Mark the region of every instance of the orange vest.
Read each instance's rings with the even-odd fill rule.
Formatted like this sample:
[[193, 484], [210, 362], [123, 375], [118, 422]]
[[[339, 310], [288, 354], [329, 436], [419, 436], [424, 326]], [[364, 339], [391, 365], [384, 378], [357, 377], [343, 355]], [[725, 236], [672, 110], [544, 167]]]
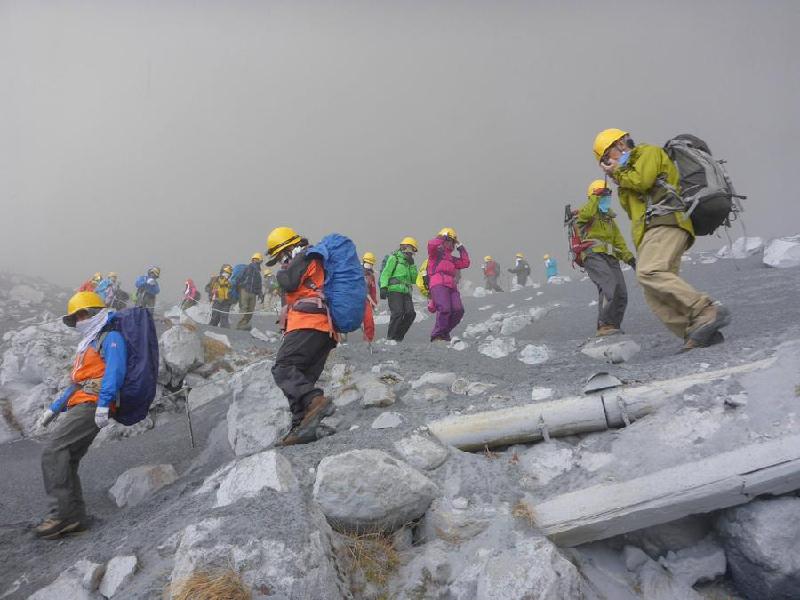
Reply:
[[[76, 356], [71, 374], [71, 378], [74, 383], [79, 384], [91, 379], [96, 379], [101, 380], [104, 375], [106, 366], [104, 361], [99, 352], [91, 346], [81, 355]], [[92, 393], [79, 389], [68, 399], [67, 408], [84, 403], [96, 403], [98, 399], [98, 394]]]
[[327, 311], [323, 313], [311, 313], [293, 309], [294, 305], [300, 300], [317, 300], [323, 289], [325, 276], [324, 270], [317, 259], [311, 261], [305, 272], [297, 289], [293, 292], [286, 292], [286, 304], [288, 308], [286, 327], [286, 332], [302, 329], [312, 329], [328, 333], [332, 332], [331, 323]]

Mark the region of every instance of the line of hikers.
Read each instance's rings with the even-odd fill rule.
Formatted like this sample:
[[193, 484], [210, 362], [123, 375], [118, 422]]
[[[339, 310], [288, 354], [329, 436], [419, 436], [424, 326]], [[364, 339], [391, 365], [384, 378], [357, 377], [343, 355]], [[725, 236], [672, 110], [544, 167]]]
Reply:
[[148, 308], [152, 310], [155, 306], [156, 298], [160, 291], [158, 280], [160, 276], [160, 267], [152, 266], [147, 269], [145, 274], [136, 278], [134, 286], [135, 291], [133, 295], [121, 289], [121, 285], [117, 272], [110, 272], [104, 277], [99, 271], [78, 287], [77, 292], [96, 292], [104, 302], [106, 307], [116, 310], [122, 310], [130, 304], [134, 306]]
[[[418, 269], [413, 261], [419, 246], [415, 239], [406, 236], [375, 277], [376, 256], [369, 252], [360, 257], [350, 239], [332, 233], [314, 246], [290, 227], [277, 227], [267, 237], [268, 267], [279, 265], [273, 281], [284, 297], [280, 323], [284, 336], [271, 370], [275, 381], [286, 396], [292, 415], [291, 429], [279, 444], [283, 446], [313, 442], [322, 419], [334, 413], [334, 405], [317, 383], [330, 352], [347, 333], [362, 327], [368, 340], [374, 336], [373, 311], [380, 297], [388, 300], [391, 312], [389, 339], [402, 340], [415, 318], [411, 292], [414, 284], [429, 298], [429, 310], [437, 314], [430, 341], [446, 342], [465, 313], [458, 289], [459, 272], [470, 265], [469, 254], [452, 228], [444, 228], [427, 243], [427, 258]], [[720, 330], [731, 321], [728, 309], [679, 277], [681, 258], [698, 234], [708, 234], [728, 218], [730, 208], [710, 212], [696, 197], [689, 209], [681, 192], [681, 176], [672, 157], [661, 147], [635, 144], [627, 132], [609, 128], [596, 135], [592, 151], [607, 179], [592, 181], [587, 191], [587, 200], [578, 210], [566, 210], [574, 261], [585, 268], [599, 293], [597, 334], [601, 336], [619, 332], [627, 303], [627, 290], [619, 262], [632, 266], [649, 307], [671, 332], [683, 339], [684, 351], [724, 341]], [[35, 528], [35, 535], [49, 540], [85, 528], [86, 514], [78, 473], [79, 464], [98, 432], [109, 423], [110, 417], [128, 426], [145, 417], [155, 394], [158, 365], [158, 347], [151, 311], [158, 289], [159, 268], [153, 266], [137, 282], [137, 308], [119, 311], [108, 308], [117, 292], [107, 292], [117, 279], [97, 273], [90, 284], [70, 298], [63, 322], [81, 335], [70, 375], [71, 384], [41, 417], [42, 426], [58, 419], [42, 456], [44, 487], [51, 500], [51, 514]], [[243, 318], [251, 315], [257, 299], [263, 300], [266, 272], [261, 272], [262, 254], [256, 253], [243, 271]], [[220, 322], [227, 311], [234, 268], [225, 264], [208, 290]], [[631, 219], [636, 256], [628, 249], [615, 220], [608, 179], [616, 183], [620, 204]], [[711, 155], [704, 143], [693, 136], [679, 136], [676, 143], [689, 153], [703, 145], [700, 161]], [[187, 280], [186, 294], [196, 303], [198, 296], [192, 280]], [[719, 186], [733, 196], [729, 180], [719, 178]], [[555, 262], [545, 255], [546, 266], [556, 277]], [[530, 268], [515, 272], [523, 286]], [[518, 254], [517, 270], [525, 258]]]

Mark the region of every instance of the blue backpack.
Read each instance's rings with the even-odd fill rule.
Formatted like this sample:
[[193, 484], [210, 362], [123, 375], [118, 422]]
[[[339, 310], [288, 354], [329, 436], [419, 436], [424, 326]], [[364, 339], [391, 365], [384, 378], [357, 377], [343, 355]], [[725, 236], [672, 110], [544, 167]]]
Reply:
[[246, 264], [238, 264], [233, 267], [230, 279], [231, 289], [229, 299], [235, 302], [238, 301], [239, 295], [238, 289], [241, 284], [241, 279], [247, 266]]
[[321, 258], [325, 272], [324, 293], [334, 327], [339, 333], [347, 333], [355, 331], [360, 328], [363, 321], [367, 291], [362, 264], [354, 242], [345, 236], [335, 233], [324, 237], [319, 243], [308, 248], [307, 255], [315, 255]]
[[118, 397], [116, 413], [113, 415], [115, 420], [124, 425], [130, 426], [144, 419], [147, 415], [156, 393], [159, 364], [158, 339], [151, 313], [145, 308], [135, 307], [116, 312], [99, 339], [99, 345], [103, 354], [102, 344], [108, 331], [118, 331], [125, 341], [127, 354], [126, 375]]

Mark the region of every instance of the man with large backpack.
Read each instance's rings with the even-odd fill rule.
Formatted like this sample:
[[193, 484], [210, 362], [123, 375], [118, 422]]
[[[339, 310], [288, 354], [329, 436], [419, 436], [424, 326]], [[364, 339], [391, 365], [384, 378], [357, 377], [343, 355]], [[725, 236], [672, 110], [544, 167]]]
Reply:
[[485, 280], [486, 289], [492, 291], [503, 292], [502, 288], [498, 285], [498, 279], [500, 275], [500, 267], [496, 260], [494, 260], [492, 256], [485, 256], [482, 269]]
[[[280, 443], [284, 446], [307, 443], [316, 440], [316, 431], [323, 417], [333, 414], [335, 407], [316, 384], [324, 368], [328, 355], [337, 345], [337, 333], [334, 329], [324, 291], [326, 276], [323, 260], [315, 254], [310, 254], [308, 241], [290, 227], [277, 227], [271, 231], [267, 239], [268, 265], [281, 264], [275, 279], [286, 296], [280, 325], [285, 335], [272, 368], [273, 379], [286, 396], [292, 413], [292, 428]], [[360, 292], [359, 304], [363, 312], [364, 293]], [[363, 283], [363, 272], [359, 277]]]
[[620, 333], [628, 298], [626, 284], [620, 265], [620, 260], [635, 269], [636, 263], [635, 258], [628, 248], [615, 219], [616, 215], [611, 207], [612, 192], [607, 186], [605, 180], [599, 179], [591, 183], [587, 191], [588, 201], [577, 210], [576, 223], [580, 235], [582, 251], [575, 261], [584, 267], [589, 277], [598, 289], [598, 307], [597, 336], [601, 337]]
[[156, 266], [149, 267], [146, 275], [139, 276], [135, 282], [136, 292], [136, 306], [147, 308], [152, 311], [155, 306], [156, 296], [160, 293], [160, 288], [157, 280], [160, 276], [160, 268]]
[[695, 232], [692, 221], [680, 196], [680, 176], [677, 167], [662, 148], [649, 145], [635, 145], [627, 132], [619, 129], [607, 129], [597, 134], [593, 146], [594, 155], [602, 170], [617, 183], [620, 203], [632, 221], [632, 237], [637, 250], [637, 279], [642, 287], [645, 298], [651, 309], [670, 331], [684, 340], [684, 350], [708, 346], [723, 340], [720, 329], [730, 322], [730, 314], [727, 308], [704, 293], [698, 291], [679, 276], [682, 255], [694, 242]]
[[242, 314], [236, 328], [240, 330], [249, 330], [253, 327], [250, 323], [255, 309], [258, 298], [263, 302], [264, 296], [261, 268], [263, 257], [259, 251], [252, 255], [250, 263], [246, 267], [238, 278], [233, 284], [238, 287], [239, 295], [239, 303]]
[[514, 267], [507, 269], [509, 273], [516, 275], [516, 283], [518, 286], [523, 287], [527, 285], [528, 278], [530, 277], [531, 270], [530, 266], [523, 253], [520, 252], [515, 255], [515, 260]]
[[406, 237], [401, 240], [399, 249], [388, 256], [386, 263], [381, 272], [379, 280], [380, 294], [381, 299], [387, 299], [390, 312], [390, 321], [387, 334], [387, 338], [396, 342], [402, 341], [416, 318], [411, 292], [416, 282], [418, 272], [414, 260], [414, 255], [418, 249], [417, 239], [410, 237]]

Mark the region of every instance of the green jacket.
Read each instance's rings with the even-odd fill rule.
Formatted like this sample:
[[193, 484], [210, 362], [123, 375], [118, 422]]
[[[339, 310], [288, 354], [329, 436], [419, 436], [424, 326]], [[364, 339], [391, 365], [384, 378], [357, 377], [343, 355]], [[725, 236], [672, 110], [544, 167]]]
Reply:
[[598, 210], [600, 196], [591, 195], [586, 203], [579, 209], [577, 217], [577, 224], [580, 230], [582, 240], [593, 240], [598, 243], [585, 252], [605, 253], [609, 254], [626, 263], [630, 261], [633, 257], [615, 220], [615, 214], [610, 210], [606, 215]]
[[619, 199], [621, 205], [631, 219], [632, 225], [632, 236], [634, 245], [638, 248], [647, 229], [657, 226], [666, 225], [679, 226], [691, 235], [690, 245], [694, 240], [694, 232], [690, 218], [683, 211], [653, 218], [649, 223], [645, 222], [648, 195], [652, 195], [653, 203], [657, 203], [664, 193], [655, 183], [657, 178], [663, 175], [668, 183], [679, 190], [679, 175], [676, 167], [661, 147], [648, 145], [638, 145], [632, 151], [627, 164], [623, 167], [615, 169], [612, 176], [619, 186]]
[[404, 253], [399, 250], [397, 250], [388, 257], [385, 267], [381, 273], [379, 287], [385, 288], [390, 292], [411, 293], [412, 286], [416, 283], [418, 271], [416, 266], [413, 262], [409, 262]]

